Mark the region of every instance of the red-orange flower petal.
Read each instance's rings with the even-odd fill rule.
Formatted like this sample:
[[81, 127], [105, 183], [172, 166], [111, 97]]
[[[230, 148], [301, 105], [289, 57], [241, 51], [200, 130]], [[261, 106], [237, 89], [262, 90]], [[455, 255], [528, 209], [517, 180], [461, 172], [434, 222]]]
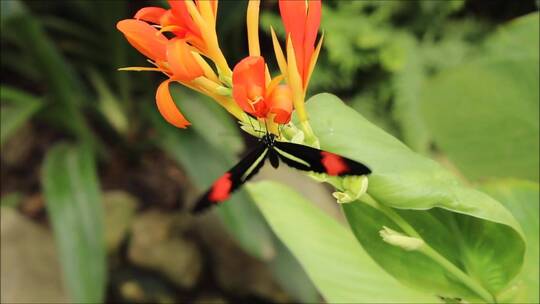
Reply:
[[318, 31], [320, 25], [321, 15], [321, 1], [320, 0], [316, 1], [309, 1], [308, 10], [306, 20], [305, 32], [304, 41], [304, 58], [302, 75], [304, 86], [307, 82], [307, 78], [309, 73], [309, 68], [311, 60], [315, 47], [315, 43]]
[[190, 122], [186, 120], [175, 104], [170, 94], [169, 87], [171, 80], [166, 80], [160, 84], [156, 92], [156, 103], [159, 111], [166, 121], [175, 126], [179, 128], [185, 128], [190, 125]]
[[287, 35], [290, 35], [295, 53], [297, 67], [304, 86], [307, 84], [311, 59], [315, 48], [315, 41], [320, 24], [321, 14], [321, 1], [317, 0], [301, 1], [279, 0], [279, 5], [280, 11]]
[[200, 36], [200, 32], [198, 28], [188, 11], [186, 4], [183, 0], [169, 0], [168, 2], [171, 7], [173, 13], [176, 18], [176, 22], [181, 24], [174, 24], [179, 25], [187, 29], [187, 31], [192, 33], [197, 36]]
[[182, 82], [188, 82], [200, 76], [204, 75], [202, 68], [201, 68], [191, 52], [190, 46], [183, 40], [179, 39], [176, 39], [168, 43], [167, 48], [167, 58], [170, 69], [172, 73], [172, 80], [178, 80]]
[[292, 110], [293, 112], [292, 92], [289, 86], [285, 85], [278, 85], [272, 92], [266, 102], [269, 108], [270, 108], [269, 112], [275, 115], [273, 121], [279, 124], [285, 124], [289, 122], [291, 118]]
[[160, 20], [162, 17], [166, 12], [166, 10], [162, 8], [158, 7], [145, 7], [141, 9], [135, 14], [134, 18], [138, 20], [141, 20], [156, 24], [160, 24]]
[[238, 105], [245, 111], [257, 117], [265, 118], [268, 112], [268, 108], [264, 99], [266, 91], [265, 68], [265, 62], [263, 57], [257, 56], [249, 56], [240, 61], [234, 68], [232, 77], [233, 83], [233, 96]]
[[123, 33], [131, 45], [147, 57], [157, 62], [166, 60], [166, 46], [168, 41], [166, 37], [160, 33], [154, 27], [143, 21], [132, 19], [125, 19], [127, 20], [122, 20], [117, 23], [117, 29]]
[[293, 44], [298, 70], [301, 76], [303, 75], [304, 52], [303, 51], [306, 22], [306, 18], [307, 6], [306, 1], [297, 1], [279, 0], [279, 6], [280, 12], [285, 29], [288, 37], [290, 35]]

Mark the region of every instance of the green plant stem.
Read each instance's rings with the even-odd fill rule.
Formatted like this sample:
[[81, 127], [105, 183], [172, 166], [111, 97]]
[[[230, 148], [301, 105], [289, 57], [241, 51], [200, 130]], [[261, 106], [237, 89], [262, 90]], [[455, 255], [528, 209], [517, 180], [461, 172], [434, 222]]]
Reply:
[[492, 294], [487, 291], [480, 283], [473, 279], [430, 246], [426, 242], [420, 235], [407, 221], [391, 208], [379, 203], [368, 194], [366, 192], [359, 200], [381, 211], [398, 225], [404, 232], [410, 236], [423, 240], [425, 244], [418, 250], [436, 262], [458, 279], [470, 289], [476, 293], [485, 301], [489, 303], [496, 303], [496, 301]]
[[313, 132], [308, 120], [300, 122], [300, 126], [305, 135], [304, 141], [307, 145], [318, 148], [320, 147], [320, 144], [318, 139]]

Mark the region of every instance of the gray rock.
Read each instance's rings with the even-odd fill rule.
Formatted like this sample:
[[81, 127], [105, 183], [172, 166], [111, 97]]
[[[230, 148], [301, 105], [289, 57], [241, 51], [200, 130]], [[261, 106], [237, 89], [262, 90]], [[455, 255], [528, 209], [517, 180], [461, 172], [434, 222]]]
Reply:
[[213, 213], [209, 213], [197, 219], [197, 230], [207, 247], [211, 249], [209, 253], [212, 259], [211, 264], [218, 283], [223, 289], [231, 293], [242, 296], [255, 295], [281, 303], [286, 302], [292, 302], [288, 296], [275, 281], [273, 276], [267, 264], [252, 257], [243, 251], [227, 232], [225, 228], [218, 218]]
[[0, 269], [1, 285], [0, 302], [5, 303], [65, 303], [69, 302], [66, 292], [62, 283], [60, 267], [53, 237], [50, 231], [36, 224], [9, 208], [0, 208], [1, 256]]
[[136, 198], [128, 193], [121, 191], [108, 191], [103, 194], [103, 202], [105, 218], [105, 236], [107, 251], [110, 253], [115, 252], [126, 235], [132, 223], [138, 203], [137, 198]]
[[129, 259], [134, 263], [142, 267], [153, 269], [161, 272], [181, 287], [186, 288], [194, 287], [201, 273], [202, 265], [201, 257], [199, 249], [196, 244], [189, 240], [182, 237], [182, 235], [173, 229], [175, 226], [175, 216], [154, 211], [150, 211], [142, 214], [136, 218], [132, 226], [132, 235], [128, 252]]
[[8, 166], [14, 166], [18, 165], [22, 163], [29, 158], [36, 139], [35, 134], [31, 125], [30, 124], [26, 124], [17, 129], [17, 136], [11, 136], [2, 146], [2, 152], [0, 155], [1, 160]]

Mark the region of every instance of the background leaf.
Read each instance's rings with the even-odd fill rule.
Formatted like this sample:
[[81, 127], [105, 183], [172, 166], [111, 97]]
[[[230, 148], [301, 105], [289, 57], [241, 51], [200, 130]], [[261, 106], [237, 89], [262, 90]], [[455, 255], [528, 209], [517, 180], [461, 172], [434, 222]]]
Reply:
[[373, 303], [406, 302], [413, 303], [427, 302], [432, 303], [437, 301], [435, 297], [419, 293], [401, 285], [377, 265], [362, 249], [356, 241], [350, 231], [295, 192], [286, 186], [273, 182], [261, 182], [253, 184], [249, 184], [248, 188], [258, 206], [274, 231], [298, 259], [327, 302], [332, 303], [357, 303], [364, 302]]
[[[95, 138], [86, 124], [86, 119], [82, 114], [81, 109], [81, 105], [84, 99], [84, 88], [78, 76], [59, 51], [56, 46], [45, 32], [42, 25], [38, 19], [27, 9], [25, 4], [18, 0], [7, 1], [15, 3], [6, 6], [13, 7], [14, 11], [7, 20], [1, 25], [6, 28], [10, 28], [10, 33], [14, 33], [17, 38], [16, 42], [20, 48], [25, 50], [28, 56], [32, 61], [34, 69], [39, 71], [40, 79], [46, 83], [48, 88], [48, 97], [53, 107], [49, 109], [53, 117], [59, 117], [62, 119], [54, 119], [56, 123], [64, 127], [83, 140], [93, 144]], [[67, 116], [72, 119], [64, 119]]]
[[0, 98], [1, 102], [0, 107], [0, 145], [2, 145], [11, 135], [37, 112], [41, 107], [42, 103], [38, 98], [27, 93], [19, 90], [4, 86], [0, 86]]
[[498, 34], [487, 41], [485, 52], [477, 58], [440, 73], [426, 84], [422, 96], [422, 108], [424, 120], [431, 130], [436, 144], [467, 177], [474, 180], [490, 177], [513, 177], [529, 179], [537, 181], [539, 177], [539, 93], [538, 89], [539, 77], [539, 46], [538, 13], [519, 19], [500, 29]]
[[55, 236], [59, 249], [64, 276], [64, 283], [68, 288], [72, 301], [80, 303], [98, 303], [103, 301], [105, 292], [106, 275], [105, 246], [103, 226], [103, 215], [101, 197], [93, 156], [87, 148], [65, 144], [58, 144], [48, 151], [43, 167], [42, 181], [48, 214], [52, 224]]

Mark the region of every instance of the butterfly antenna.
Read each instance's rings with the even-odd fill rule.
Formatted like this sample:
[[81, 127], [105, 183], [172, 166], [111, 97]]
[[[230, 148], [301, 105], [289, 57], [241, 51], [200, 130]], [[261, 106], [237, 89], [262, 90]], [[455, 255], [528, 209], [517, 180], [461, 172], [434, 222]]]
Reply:
[[267, 124], [266, 119], [264, 119], [266, 135], [268, 135], [268, 128]]

